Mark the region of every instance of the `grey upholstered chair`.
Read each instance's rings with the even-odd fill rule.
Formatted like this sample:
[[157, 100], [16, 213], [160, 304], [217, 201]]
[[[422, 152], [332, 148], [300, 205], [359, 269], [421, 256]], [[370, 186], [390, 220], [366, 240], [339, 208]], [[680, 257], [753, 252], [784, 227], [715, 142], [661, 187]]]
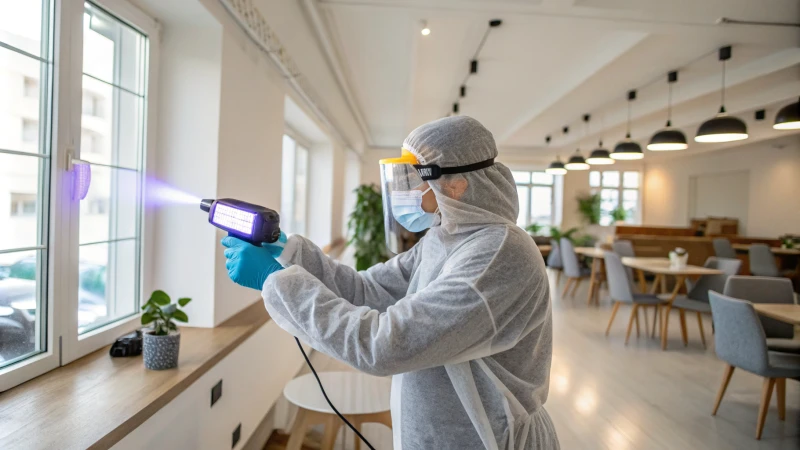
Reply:
[[[724, 291], [724, 295], [756, 303], [770, 303], [793, 304], [794, 300], [793, 286], [791, 280], [784, 278], [741, 276], [732, 276], [727, 280]], [[768, 350], [800, 354], [800, 340], [794, 340], [794, 325], [763, 316], [759, 317], [767, 339]]]
[[714, 238], [712, 242], [716, 257], [735, 259], [736, 257], [736, 253], [730, 242], [728, 238]]
[[[604, 259], [605, 263], [607, 280], [609, 285], [609, 293], [614, 304], [611, 316], [605, 334], [608, 335], [611, 327], [620, 305], [624, 303], [632, 305], [632, 309], [626, 334], [625, 344], [628, 343], [633, 323], [636, 322], [637, 328], [637, 338], [639, 335], [639, 329], [638, 312], [639, 308], [655, 307], [657, 313], [660, 306], [665, 304], [666, 302], [654, 295], [634, 293], [631, 284], [619, 255], [613, 252], [605, 252]], [[653, 336], [655, 333], [657, 314], [654, 314], [653, 322]], [[645, 335], [647, 332], [648, 325], [646, 321], [645, 325]], [[648, 316], [645, 313], [645, 322]]]
[[766, 244], [752, 244], [749, 249], [749, 257], [750, 273], [755, 276], [778, 277], [792, 275], [792, 270], [780, 272], [775, 260], [775, 258], [770, 249]]
[[717, 356], [726, 363], [723, 379], [717, 395], [712, 415], [716, 415], [727, 387], [735, 368], [739, 368], [755, 374], [764, 377], [762, 394], [756, 429], [756, 439], [760, 439], [771, 398], [772, 390], [776, 386], [779, 420], [785, 420], [785, 379], [800, 377], [800, 355], [794, 355], [768, 351], [765, 334], [755, 310], [750, 302], [736, 299], [712, 291], [708, 294], [713, 314], [713, 321], [716, 331], [715, 346]]
[[[741, 260], [735, 259], [709, 257], [703, 267], [717, 269], [723, 272], [722, 274], [701, 276], [692, 286], [686, 295], [678, 295], [667, 310], [675, 309], [679, 310], [682, 339], [685, 347], [688, 343], [685, 313], [687, 311], [696, 313], [700, 335], [703, 347], [706, 348], [706, 343], [703, 326], [702, 314], [710, 314], [711, 310], [708, 298], [708, 291], [713, 290], [719, 292], [723, 291], [728, 278], [738, 273], [741, 264]], [[672, 294], [662, 294], [660, 298], [667, 300]], [[669, 318], [666, 314], [663, 319], [667, 322], [663, 327], [667, 328]]]
[[558, 285], [560, 282], [561, 275], [563, 271], [563, 266], [562, 259], [559, 242], [554, 239], [551, 242], [551, 249], [549, 254], [547, 258], [547, 268], [557, 271], [557, 275], [556, 284]]
[[[628, 240], [617, 240], [612, 245], [612, 251], [621, 257], [636, 257], [632, 242]], [[625, 267], [627, 273], [631, 282], [634, 283], [635, 281], [633, 269], [629, 267]]]
[[560, 243], [560, 250], [563, 266], [563, 271], [567, 278], [561, 298], [565, 297], [571, 284], [575, 283], [570, 295], [574, 297], [576, 291], [583, 279], [588, 277], [592, 274], [590, 269], [581, 265], [578, 258], [571, 241], [566, 238], [561, 238]]

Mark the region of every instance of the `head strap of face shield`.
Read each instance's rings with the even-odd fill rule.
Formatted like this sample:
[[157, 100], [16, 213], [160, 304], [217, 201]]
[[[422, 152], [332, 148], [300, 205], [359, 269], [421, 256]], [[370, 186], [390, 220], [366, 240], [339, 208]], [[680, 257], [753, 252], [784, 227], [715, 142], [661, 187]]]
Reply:
[[424, 181], [435, 180], [444, 175], [463, 173], [475, 171], [489, 167], [494, 165], [494, 158], [491, 159], [468, 165], [452, 167], [447, 167], [443, 168], [435, 164], [429, 164], [425, 165], [417, 164], [413, 165], [420, 177]]

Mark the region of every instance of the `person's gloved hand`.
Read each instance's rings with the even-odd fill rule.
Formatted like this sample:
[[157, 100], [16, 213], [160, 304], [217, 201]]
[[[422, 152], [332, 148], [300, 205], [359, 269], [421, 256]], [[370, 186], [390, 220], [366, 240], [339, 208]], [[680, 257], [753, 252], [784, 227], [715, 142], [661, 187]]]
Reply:
[[264, 244], [261, 248], [231, 236], [223, 238], [221, 244], [226, 247], [224, 254], [227, 260], [226, 265], [229, 277], [237, 284], [257, 290], [261, 290], [266, 279], [270, 274], [284, 268], [276, 259], [281, 253], [287, 237], [281, 232], [281, 238], [273, 244]]

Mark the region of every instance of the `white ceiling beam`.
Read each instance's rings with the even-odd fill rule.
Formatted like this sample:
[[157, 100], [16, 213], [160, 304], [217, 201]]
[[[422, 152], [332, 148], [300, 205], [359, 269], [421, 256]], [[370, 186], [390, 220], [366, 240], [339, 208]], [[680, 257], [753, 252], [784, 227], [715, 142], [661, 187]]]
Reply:
[[338, 51], [330, 35], [329, 30], [322, 17], [322, 13], [317, 6], [317, 0], [303, 0], [304, 9], [315, 32], [318, 41], [325, 55], [328, 66], [334, 74], [351, 112], [354, 116], [363, 136], [369, 146], [373, 145], [374, 141], [369, 128], [364, 118], [360, 104], [352, 90], [350, 81], [342, 69], [341, 58], [341, 52]]

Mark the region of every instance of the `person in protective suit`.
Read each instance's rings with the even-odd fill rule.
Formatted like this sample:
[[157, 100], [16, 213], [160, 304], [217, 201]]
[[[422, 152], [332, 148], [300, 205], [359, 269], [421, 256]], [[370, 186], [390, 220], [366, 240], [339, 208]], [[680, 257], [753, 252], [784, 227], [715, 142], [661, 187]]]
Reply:
[[268, 313], [279, 326], [315, 348], [367, 374], [392, 377], [391, 407], [394, 449], [559, 449], [558, 439], [550, 418], [543, 406], [547, 398], [552, 349], [551, 303], [544, 262], [531, 237], [515, 224], [518, 213], [518, 196], [510, 169], [493, 160], [498, 155], [492, 134], [475, 119], [460, 116], [441, 119], [416, 128], [404, 142], [401, 157], [381, 161], [388, 248], [396, 248], [401, 225], [410, 231], [430, 230], [412, 249], [361, 272], [330, 259], [312, 242], [296, 234], [260, 248], [227, 236], [223, 242], [230, 277], [239, 284], [261, 290]]

